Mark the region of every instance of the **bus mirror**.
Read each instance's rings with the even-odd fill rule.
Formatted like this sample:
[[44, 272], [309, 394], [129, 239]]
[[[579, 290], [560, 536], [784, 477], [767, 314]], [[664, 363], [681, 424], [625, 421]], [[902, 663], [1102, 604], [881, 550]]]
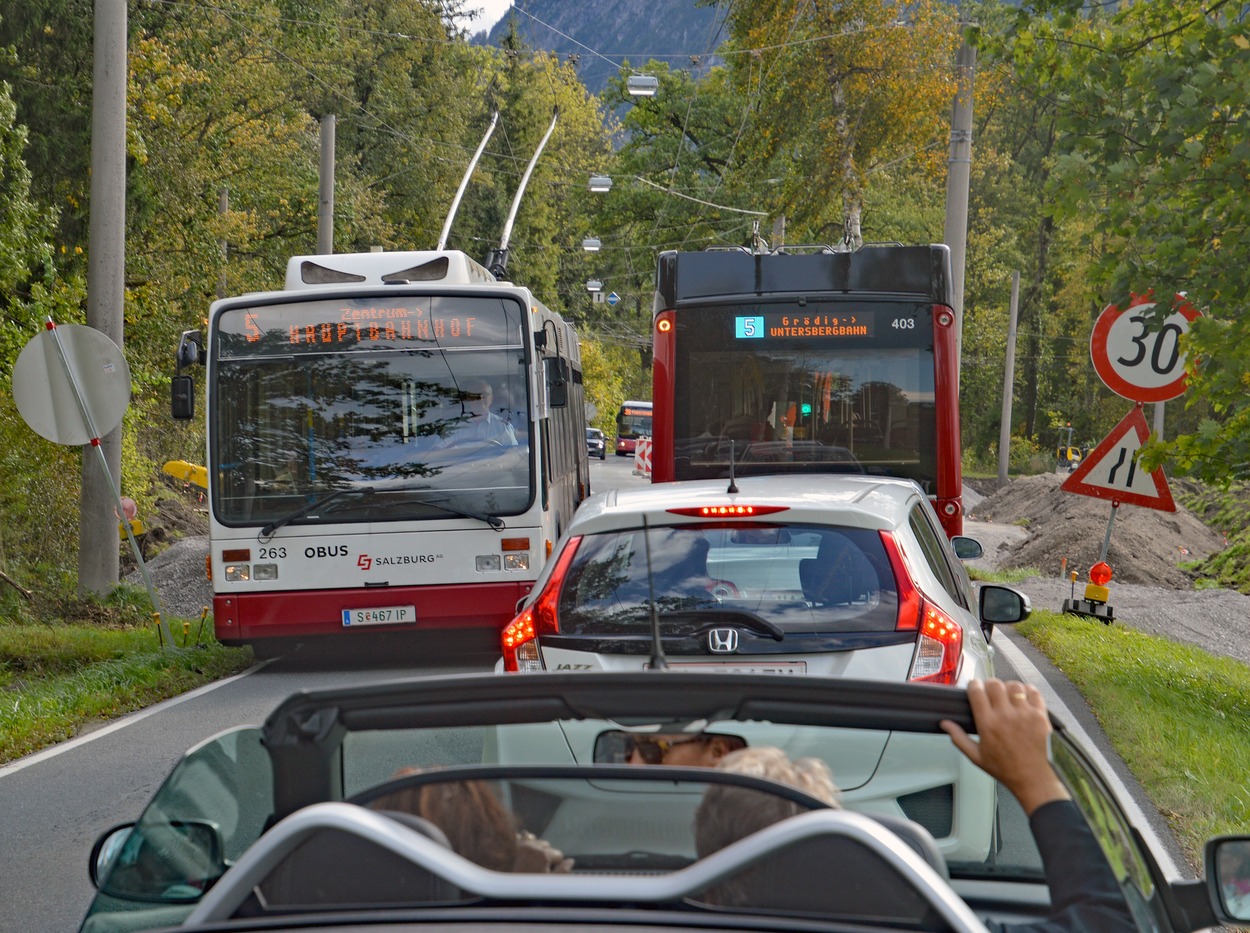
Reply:
[[197, 331], [184, 331], [181, 336], [176, 355], [176, 366], [178, 371], [187, 366], [203, 364], [205, 360], [202, 334]]
[[194, 382], [191, 376], [185, 375], [178, 375], [171, 378], [171, 413], [173, 418], [179, 420], [189, 420], [193, 418], [195, 413]]
[[567, 364], [563, 358], [550, 358], [545, 361], [545, 366], [549, 405], [554, 408], [561, 408], [566, 406], [568, 402], [568, 390], [567, 383], [568, 379]]

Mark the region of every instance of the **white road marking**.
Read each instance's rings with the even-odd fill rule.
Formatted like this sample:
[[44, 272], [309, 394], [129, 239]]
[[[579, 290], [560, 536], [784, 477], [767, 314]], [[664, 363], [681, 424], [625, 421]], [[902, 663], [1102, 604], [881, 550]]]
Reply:
[[209, 684], [130, 714], [99, 729], [27, 756], [7, 765], [0, 766], [0, 778], [4, 778], [33, 765], [49, 759], [129, 726], [178, 704], [205, 694], [261, 669], [271, 662], [265, 661], [238, 674]]

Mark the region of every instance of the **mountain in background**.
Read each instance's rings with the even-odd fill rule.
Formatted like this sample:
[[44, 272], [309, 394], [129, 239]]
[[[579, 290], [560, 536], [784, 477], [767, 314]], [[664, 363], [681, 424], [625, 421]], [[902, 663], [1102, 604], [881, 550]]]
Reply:
[[619, 75], [620, 65], [627, 59], [632, 67], [640, 69], [649, 58], [666, 62], [674, 69], [692, 67], [691, 56], [698, 56], [698, 67], [713, 64], [713, 53], [725, 37], [723, 29], [728, 3], [724, 0], [707, 5], [696, 5], [696, 0], [582, 0], [520, 0], [488, 33], [477, 33], [473, 43], [499, 46], [513, 25], [525, 45], [535, 49], [556, 52], [560, 58], [578, 55], [578, 73], [591, 94], [601, 93], [609, 78]]

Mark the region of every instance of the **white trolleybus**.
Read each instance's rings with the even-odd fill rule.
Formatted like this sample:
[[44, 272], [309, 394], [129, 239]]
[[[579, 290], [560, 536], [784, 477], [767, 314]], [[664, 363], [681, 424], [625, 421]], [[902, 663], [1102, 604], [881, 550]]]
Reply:
[[293, 639], [358, 632], [503, 627], [512, 617], [577, 506], [590, 492], [581, 365], [576, 331], [523, 287], [503, 281], [461, 251], [435, 251], [302, 256], [289, 259], [285, 290], [223, 299], [212, 304], [206, 337], [195, 331], [183, 335], [174, 382], [174, 417], [193, 418], [194, 398], [187, 363], [207, 365], [206, 432], [214, 624], [223, 644], [249, 643], [262, 652]]

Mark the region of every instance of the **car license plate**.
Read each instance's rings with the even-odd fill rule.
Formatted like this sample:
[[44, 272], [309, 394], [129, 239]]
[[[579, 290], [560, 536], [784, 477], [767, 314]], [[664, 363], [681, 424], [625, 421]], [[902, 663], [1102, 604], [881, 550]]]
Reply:
[[362, 609], [346, 609], [341, 612], [344, 627], [408, 623], [416, 622], [415, 606], [411, 605], [404, 606], [380, 607]]
[[670, 669], [697, 670], [736, 673], [756, 673], [802, 675], [807, 673], [807, 663], [803, 661], [755, 662], [750, 663], [740, 662], [679, 662], [667, 661]]

